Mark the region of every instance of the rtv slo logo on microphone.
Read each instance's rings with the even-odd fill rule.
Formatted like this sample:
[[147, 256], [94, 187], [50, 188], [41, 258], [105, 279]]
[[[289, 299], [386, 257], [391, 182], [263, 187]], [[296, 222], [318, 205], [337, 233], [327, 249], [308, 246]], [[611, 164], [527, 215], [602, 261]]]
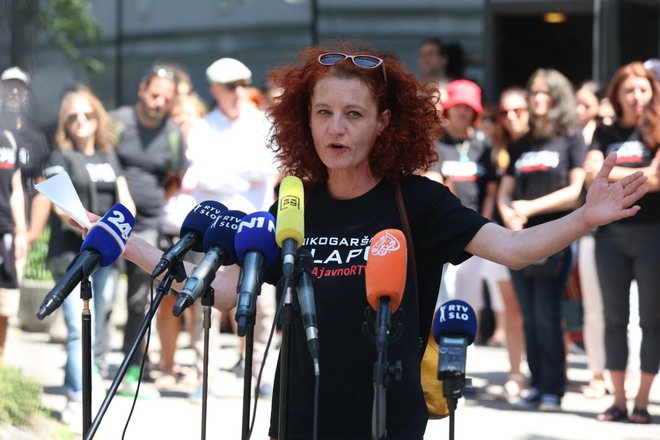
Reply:
[[212, 223], [211, 228], [229, 228], [227, 229], [237, 230], [242, 219], [242, 218], [232, 215], [223, 215], [216, 218], [216, 220]]
[[225, 211], [225, 209], [220, 208], [209, 205], [197, 204], [194, 209], [193, 207], [193, 211], [201, 215], [204, 215], [213, 219], [217, 219], [218, 215]]
[[456, 304], [451, 304], [449, 305], [444, 305], [440, 306], [439, 311], [440, 315], [439, 319], [441, 323], [448, 320], [459, 320], [466, 321], [470, 320], [470, 316], [468, 313], [470, 307], [462, 305]]

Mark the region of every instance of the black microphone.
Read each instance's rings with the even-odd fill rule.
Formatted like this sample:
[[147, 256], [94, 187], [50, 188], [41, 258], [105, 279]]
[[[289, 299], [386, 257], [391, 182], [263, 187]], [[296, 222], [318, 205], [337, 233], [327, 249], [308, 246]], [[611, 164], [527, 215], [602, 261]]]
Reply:
[[235, 246], [238, 262], [241, 267], [237, 288], [238, 296], [235, 317], [237, 324], [237, 336], [245, 336], [248, 324], [254, 324], [257, 298], [261, 290], [262, 278], [262, 268], [271, 264], [277, 258], [279, 249], [275, 240], [275, 218], [269, 212], [255, 212], [244, 217], [239, 225], [235, 238]]
[[181, 262], [187, 253], [191, 250], [197, 252], [202, 252], [202, 243], [205, 232], [211, 223], [222, 213], [227, 211], [227, 207], [220, 203], [212, 200], [207, 200], [196, 205], [189, 213], [184, 220], [181, 227], [179, 237], [181, 238], [165, 252], [151, 274], [154, 278]]
[[204, 258], [194, 270], [181, 291], [173, 308], [173, 314], [177, 317], [197, 299], [203, 295], [212, 283], [220, 266], [235, 264], [237, 260], [234, 247], [234, 238], [239, 224], [245, 213], [234, 210], [229, 210], [219, 215], [207, 230], [203, 239]]
[[298, 298], [301, 310], [302, 321], [304, 326], [309, 350], [312, 357], [315, 361], [315, 374], [318, 374], [318, 363], [320, 351], [314, 294], [313, 287], [313, 282], [311, 272], [313, 268], [313, 257], [310, 251], [304, 248], [300, 248], [297, 255], [299, 274], [297, 289]]
[[440, 306], [436, 313], [433, 323], [433, 337], [439, 345], [438, 379], [443, 381], [443, 397], [455, 399], [461, 397], [463, 389], [466, 383], [465, 372], [467, 348], [475, 339], [477, 328], [477, 322], [476, 315], [472, 307], [466, 302], [459, 300], [450, 300]]
[[70, 264], [65, 274], [61, 277], [53, 288], [44, 299], [37, 314], [38, 319], [42, 320], [60, 307], [71, 292], [84, 278], [90, 276], [98, 267], [111, 265], [123, 253], [126, 243], [135, 223], [133, 216], [127, 208], [118, 203], [109, 210], [90, 230], [81, 246], [80, 252]]

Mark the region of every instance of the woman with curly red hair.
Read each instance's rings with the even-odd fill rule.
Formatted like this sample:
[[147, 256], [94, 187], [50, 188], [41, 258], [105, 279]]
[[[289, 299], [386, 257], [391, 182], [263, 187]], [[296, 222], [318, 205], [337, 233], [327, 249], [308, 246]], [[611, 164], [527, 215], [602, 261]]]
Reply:
[[[613, 186], [607, 186], [607, 175], [615, 158], [609, 157], [584, 207], [561, 219], [516, 233], [497, 226], [462, 204], [445, 186], [415, 174], [435, 161], [433, 140], [438, 138], [439, 120], [429, 93], [396, 58], [367, 49], [343, 47], [341, 52], [316, 47], [303, 51], [297, 64], [274, 71], [271, 77], [284, 91], [269, 112], [273, 123], [272, 144], [285, 174], [295, 174], [306, 182], [305, 235], [303, 246], [312, 252], [315, 301], [321, 348], [320, 367], [318, 438], [370, 438], [373, 397], [373, 368], [376, 357], [374, 345], [361, 334], [366, 302], [364, 271], [371, 237], [386, 228], [404, 229], [395, 194], [400, 188], [413, 239], [407, 248], [414, 252], [418, 278], [409, 270], [402, 306], [407, 312], [392, 319], [403, 326], [402, 337], [388, 346], [388, 359], [402, 361], [402, 377], [388, 386], [387, 435], [389, 439], [422, 439], [428, 416], [420, 381], [420, 360], [424, 348], [419, 339], [427, 337], [438, 293], [443, 262], [461, 263], [471, 253], [511, 267], [522, 267], [563, 248], [595, 225], [634, 215], [639, 209], [631, 205], [643, 194], [641, 176], [630, 177]], [[307, 352], [305, 330], [296, 318], [294, 324], [290, 375], [296, 379], [287, 394], [287, 439], [313, 438], [315, 370]], [[235, 306], [238, 269], [234, 266], [219, 271], [213, 283], [216, 307], [225, 310]], [[131, 237], [124, 256], [150, 272], [162, 255], [139, 238]], [[278, 388], [272, 398], [271, 437], [278, 437]], [[281, 263], [271, 266], [263, 279], [275, 284], [281, 276]]]

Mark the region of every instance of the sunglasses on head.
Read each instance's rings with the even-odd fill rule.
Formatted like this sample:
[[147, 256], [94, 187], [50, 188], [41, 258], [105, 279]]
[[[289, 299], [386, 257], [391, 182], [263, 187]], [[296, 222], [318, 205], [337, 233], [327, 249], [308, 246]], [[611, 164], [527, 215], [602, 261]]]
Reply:
[[386, 71], [383, 59], [370, 55], [350, 55], [338, 52], [332, 52], [319, 55], [318, 60], [319, 64], [326, 66], [331, 66], [343, 60], [350, 59], [355, 66], [366, 69], [374, 69], [382, 66], [384, 79], [387, 83]]
[[67, 115], [66, 120], [67, 123], [72, 123], [78, 120], [78, 119], [81, 115], [83, 116], [85, 120], [90, 121], [95, 119], [96, 115], [92, 112], [82, 112], [80, 113], [74, 113]]
[[157, 65], [152, 68], [151, 73], [152, 77], [156, 77], [163, 78], [174, 81], [177, 81], [177, 78], [175, 72], [168, 68], [160, 65]]

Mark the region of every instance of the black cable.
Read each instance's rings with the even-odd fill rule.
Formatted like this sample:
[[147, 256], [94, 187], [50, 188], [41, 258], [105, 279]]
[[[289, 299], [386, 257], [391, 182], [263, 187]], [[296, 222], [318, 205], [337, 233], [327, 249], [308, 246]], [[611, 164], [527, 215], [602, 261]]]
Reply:
[[[130, 411], [125, 425], [122, 434], [122, 440], [124, 440], [126, 432], [134, 411], [139, 393], [139, 391], [142, 380], [143, 373], [146, 361], [149, 345], [151, 333], [151, 320], [147, 329], [147, 336], [143, 355], [140, 367], [139, 375], [136, 389]], [[152, 278], [150, 284], [150, 305], [149, 310], [153, 309], [154, 301], [154, 284], [155, 278]]]

